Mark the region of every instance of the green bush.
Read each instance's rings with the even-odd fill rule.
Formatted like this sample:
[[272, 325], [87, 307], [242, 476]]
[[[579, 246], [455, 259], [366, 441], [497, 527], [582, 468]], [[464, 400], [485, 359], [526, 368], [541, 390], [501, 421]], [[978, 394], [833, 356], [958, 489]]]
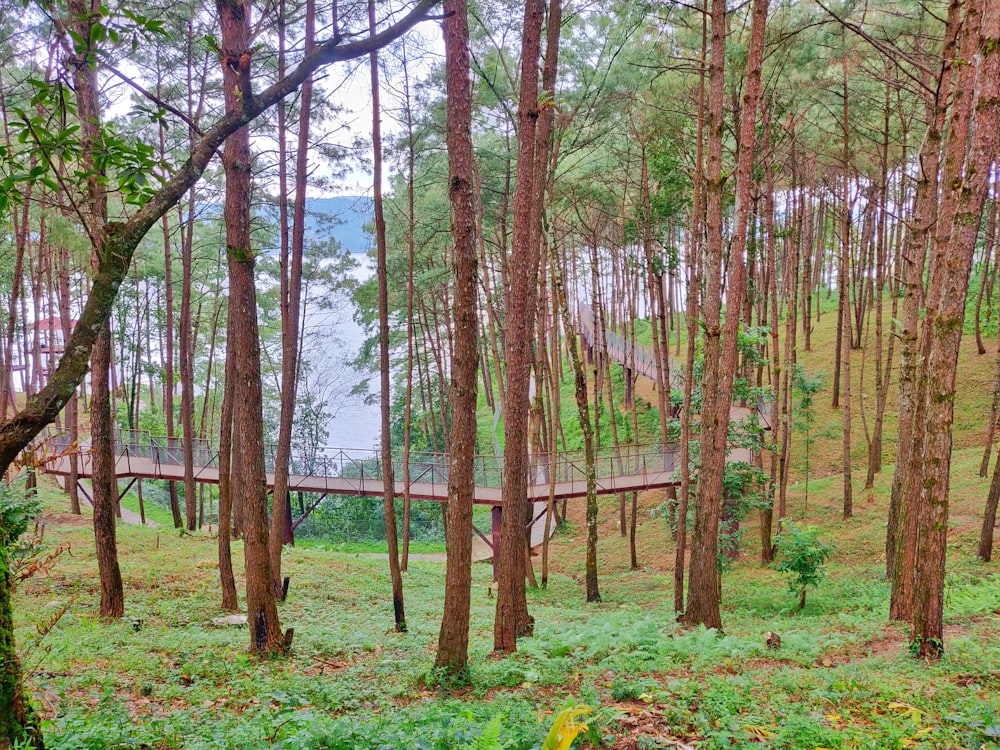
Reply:
[[785, 521], [778, 537], [779, 559], [777, 570], [788, 575], [789, 587], [793, 594], [799, 594], [799, 612], [804, 608], [807, 588], [817, 586], [825, 572], [824, 567], [830, 556], [832, 549], [820, 539], [818, 529], [814, 526]]

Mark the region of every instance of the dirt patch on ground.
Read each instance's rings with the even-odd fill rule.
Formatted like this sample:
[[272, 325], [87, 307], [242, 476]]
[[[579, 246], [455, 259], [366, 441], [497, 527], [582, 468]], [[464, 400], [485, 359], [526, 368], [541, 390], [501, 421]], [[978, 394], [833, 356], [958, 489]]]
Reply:
[[50, 511], [46, 511], [39, 515], [38, 519], [41, 524], [54, 527], [89, 527], [92, 523], [92, 518], [88, 515], [79, 515], [68, 513]]
[[[445, 562], [447, 558], [446, 553], [409, 553], [409, 560], [416, 560], [440, 562]], [[372, 559], [388, 560], [388, 553], [358, 553], [358, 557]]]
[[672, 732], [670, 723], [659, 706], [638, 701], [631, 701], [610, 704], [622, 714], [617, 721], [618, 726], [613, 747], [619, 750], [637, 750], [648, 745], [651, 740], [655, 740], [657, 747], [671, 747], [683, 750], [694, 750], [693, 739], [677, 736]]

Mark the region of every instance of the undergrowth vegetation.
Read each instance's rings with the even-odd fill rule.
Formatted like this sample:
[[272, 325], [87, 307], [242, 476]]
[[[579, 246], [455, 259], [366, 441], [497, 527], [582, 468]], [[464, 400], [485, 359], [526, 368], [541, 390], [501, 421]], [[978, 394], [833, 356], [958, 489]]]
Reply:
[[[983, 481], [964, 478], [967, 499], [958, 501], [947, 599], [947, 657], [935, 666], [911, 659], [903, 628], [886, 623], [888, 592], [881, 561], [871, 554], [884, 530], [884, 486], [880, 484], [856, 520], [838, 519], [836, 490], [813, 483], [807, 520], [836, 542], [826, 572], [800, 613], [777, 567], [761, 567], [751, 546], [723, 577], [726, 632], [684, 629], [671, 610], [668, 525], [648, 513], [656, 498], [645, 499], [639, 534], [641, 571], [629, 571], [617, 561], [627, 545], [606, 519], [602, 540], [602, 605], [584, 605], [577, 541], [582, 509], [570, 503], [570, 524], [556, 536], [548, 589], [529, 592], [529, 606], [537, 621], [534, 638], [521, 640], [519, 653], [499, 660], [490, 656], [494, 600], [489, 564], [474, 567], [471, 670], [460, 680], [442, 681], [432, 667], [443, 596], [444, 564], [412, 559], [406, 581], [409, 633], [393, 633], [390, 584], [385, 561], [356, 552], [309, 546], [288, 549], [285, 564], [293, 584], [281, 618], [296, 629], [293, 654], [286, 659], [258, 660], [247, 655], [246, 629], [211, 623], [220, 614], [214, 537], [182, 534], [166, 528], [120, 527], [120, 552], [126, 584], [127, 618], [110, 624], [96, 618], [98, 587], [89, 520], [54, 512], [65, 501], [46, 490], [45, 544], [70, 546], [46, 572], [22, 583], [16, 604], [19, 642], [36, 644], [36, 631], [65, 608], [65, 613], [24, 659], [52, 748], [540, 748], [561, 710], [585, 705], [592, 709], [573, 747], [976, 748], [997, 746], [1000, 724], [1000, 573], [976, 562], [963, 513], [974, 514]], [[955, 472], [971, 472], [975, 451], [966, 451]], [[767, 648], [767, 632], [780, 633], [780, 649]]]

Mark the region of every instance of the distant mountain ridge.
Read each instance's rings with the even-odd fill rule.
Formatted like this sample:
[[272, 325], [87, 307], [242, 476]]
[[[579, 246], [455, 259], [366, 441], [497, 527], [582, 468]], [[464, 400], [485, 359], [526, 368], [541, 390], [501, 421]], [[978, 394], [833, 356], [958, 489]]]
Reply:
[[366, 253], [372, 244], [372, 237], [365, 227], [373, 221], [373, 199], [367, 196], [337, 196], [328, 198], [309, 198], [306, 203], [306, 233], [318, 237], [333, 236], [351, 254]]

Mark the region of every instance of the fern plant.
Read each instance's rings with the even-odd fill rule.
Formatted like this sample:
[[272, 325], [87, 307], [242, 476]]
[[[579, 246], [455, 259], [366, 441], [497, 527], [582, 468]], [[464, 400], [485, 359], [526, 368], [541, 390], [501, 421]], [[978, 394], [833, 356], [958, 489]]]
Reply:
[[461, 750], [502, 750], [503, 746], [500, 739], [502, 733], [504, 716], [502, 714], [498, 714], [487, 724], [482, 733], [471, 742], [461, 746]]

